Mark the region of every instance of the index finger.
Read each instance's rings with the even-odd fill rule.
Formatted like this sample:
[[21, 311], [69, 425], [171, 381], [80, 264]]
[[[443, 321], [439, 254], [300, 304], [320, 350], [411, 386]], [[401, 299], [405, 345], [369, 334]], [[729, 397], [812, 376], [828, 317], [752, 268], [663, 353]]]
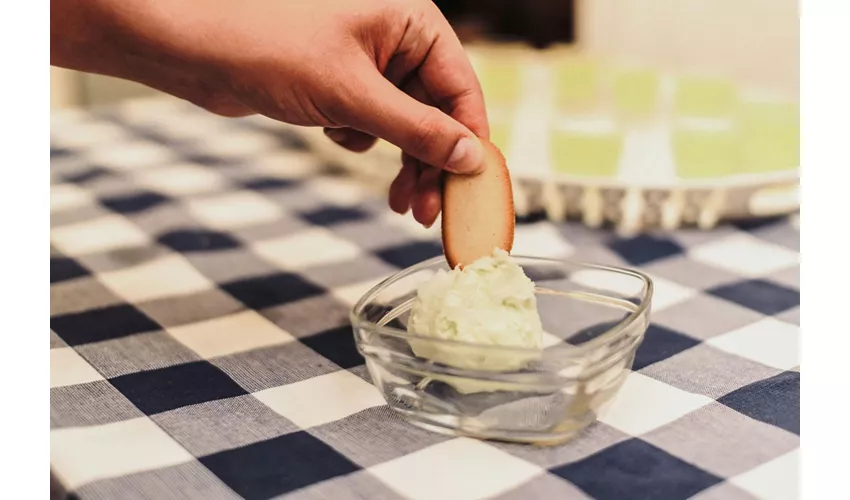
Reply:
[[443, 15], [435, 6], [439, 34], [418, 70], [418, 75], [428, 94], [437, 106], [480, 137], [489, 139], [489, 125], [481, 86], [466, 52], [457, 36]]

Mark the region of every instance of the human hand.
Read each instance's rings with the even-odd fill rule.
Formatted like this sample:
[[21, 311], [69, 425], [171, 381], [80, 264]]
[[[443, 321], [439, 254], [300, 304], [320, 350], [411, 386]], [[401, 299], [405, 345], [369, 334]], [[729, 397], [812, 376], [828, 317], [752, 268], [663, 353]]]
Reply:
[[51, 0], [51, 64], [134, 80], [190, 101], [213, 112], [228, 116], [242, 116], [257, 113], [295, 125], [322, 126], [333, 141], [355, 152], [370, 148], [379, 136], [403, 150], [402, 167], [390, 189], [389, 204], [394, 211], [405, 214], [411, 207], [416, 220], [430, 227], [439, 213], [441, 168], [456, 173], [474, 173], [482, 167], [483, 151], [477, 137], [490, 138], [481, 89], [463, 48], [443, 15], [430, 0], [244, 0], [240, 2], [217, 0]]

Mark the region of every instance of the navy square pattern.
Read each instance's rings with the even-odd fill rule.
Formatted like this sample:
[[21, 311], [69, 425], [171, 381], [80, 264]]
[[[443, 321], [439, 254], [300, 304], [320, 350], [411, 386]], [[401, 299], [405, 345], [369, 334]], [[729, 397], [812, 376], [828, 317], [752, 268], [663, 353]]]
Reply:
[[315, 225], [326, 226], [350, 222], [356, 222], [368, 218], [369, 214], [359, 209], [351, 207], [325, 207], [320, 209], [301, 214], [302, 218]]
[[699, 344], [698, 341], [680, 333], [651, 323], [646, 332], [643, 340], [636, 353], [633, 368], [636, 371], [660, 361], [664, 360], [681, 352]]
[[87, 275], [90, 273], [74, 260], [63, 257], [51, 257], [50, 262], [50, 280], [51, 284], [70, 280]]
[[729, 284], [708, 291], [709, 293], [766, 315], [775, 315], [800, 305], [800, 292], [787, 288], [766, 280], [755, 279]]
[[267, 275], [239, 280], [223, 285], [222, 288], [248, 307], [258, 310], [288, 303], [323, 294], [324, 290], [294, 274], [286, 273], [276, 273], [278, 274]]
[[364, 359], [357, 350], [354, 340], [351, 326], [345, 325], [339, 327], [323, 331], [305, 338], [301, 338], [301, 342], [339, 366], [347, 369], [364, 364]]
[[133, 373], [113, 378], [109, 381], [145, 414], [150, 415], [194, 404], [247, 394], [242, 388], [222, 371], [208, 362], [199, 361], [158, 369]]
[[722, 397], [718, 401], [756, 420], [771, 424], [796, 434], [800, 435], [800, 374], [796, 372], [784, 372], [771, 378], [755, 382], [732, 392]]
[[175, 251], [185, 253], [216, 250], [225, 250], [238, 248], [240, 244], [236, 239], [227, 234], [216, 231], [203, 229], [183, 229], [175, 230], [161, 235], [156, 239], [159, 243], [170, 248]]
[[272, 498], [309, 485], [360, 470], [357, 466], [325, 443], [306, 432], [300, 431], [239, 448], [221, 452], [200, 458], [200, 462], [237, 493], [247, 500], [262, 500]]
[[159, 194], [151, 192], [137, 192], [129, 195], [105, 198], [101, 200], [101, 204], [115, 212], [126, 214], [142, 212], [158, 206], [168, 202], [169, 199]]
[[441, 255], [443, 252], [442, 248], [439, 244], [431, 242], [416, 242], [389, 248], [377, 252], [377, 256], [386, 262], [392, 265], [402, 269], [406, 268], [431, 258]]
[[570, 481], [597, 500], [684, 500], [719, 482], [719, 478], [675, 457], [656, 447], [637, 438], [633, 438], [608, 448], [586, 459], [554, 469], [553, 473]]
[[650, 235], [641, 235], [633, 238], [621, 239], [617, 239], [609, 243], [608, 246], [625, 260], [633, 265], [644, 265], [654, 261], [683, 253], [683, 248], [677, 243], [667, 238]]
[[72, 346], [120, 338], [144, 332], [159, 330], [160, 326], [133, 306], [125, 304], [50, 317], [51, 328], [63, 341]]

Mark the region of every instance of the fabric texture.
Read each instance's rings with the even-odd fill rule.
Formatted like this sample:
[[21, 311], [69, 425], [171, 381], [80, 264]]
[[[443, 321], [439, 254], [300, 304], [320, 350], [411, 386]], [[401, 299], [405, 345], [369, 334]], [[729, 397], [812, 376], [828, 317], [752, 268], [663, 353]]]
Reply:
[[650, 327], [636, 357], [634, 368], [609, 412], [569, 444], [547, 449], [435, 435], [407, 424], [385, 406], [355, 348], [348, 318], [349, 308], [368, 288], [393, 272], [441, 253], [438, 229], [420, 229], [412, 219], [391, 214], [382, 195], [320, 163], [287, 129], [264, 119], [223, 119], [171, 99], [152, 99], [97, 110], [53, 113], [51, 127], [51, 487], [54, 497], [89, 499], [456, 499], [796, 499], [799, 446], [799, 218], [723, 226], [708, 233], [692, 230], [625, 238], [575, 224], [528, 220], [517, 225], [515, 252], [636, 267], [653, 277], [656, 289]]

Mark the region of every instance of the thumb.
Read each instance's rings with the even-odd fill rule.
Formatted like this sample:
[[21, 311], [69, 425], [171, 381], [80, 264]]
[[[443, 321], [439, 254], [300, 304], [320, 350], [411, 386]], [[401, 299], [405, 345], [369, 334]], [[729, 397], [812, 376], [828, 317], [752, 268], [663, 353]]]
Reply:
[[346, 125], [385, 140], [395, 145], [411, 156], [429, 165], [455, 173], [468, 174], [476, 173], [483, 168], [484, 151], [479, 139], [467, 128], [438, 108], [421, 103], [398, 88], [386, 79], [373, 67], [368, 67], [356, 81], [357, 92], [350, 93], [356, 97], [347, 103], [343, 112]]

